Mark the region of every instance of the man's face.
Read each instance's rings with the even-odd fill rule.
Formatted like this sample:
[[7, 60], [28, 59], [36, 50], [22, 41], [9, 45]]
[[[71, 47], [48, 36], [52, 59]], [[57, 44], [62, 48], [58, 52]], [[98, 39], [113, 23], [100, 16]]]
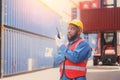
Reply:
[[69, 42], [74, 41], [78, 36], [79, 38], [80, 33], [80, 29], [74, 25], [69, 25], [68, 28], [67, 36], [69, 41], [71, 41]]

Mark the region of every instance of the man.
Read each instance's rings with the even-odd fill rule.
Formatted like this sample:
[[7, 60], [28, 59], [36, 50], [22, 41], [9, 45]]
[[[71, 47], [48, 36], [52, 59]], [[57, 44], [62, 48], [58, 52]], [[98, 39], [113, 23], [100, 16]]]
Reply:
[[91, 56], [91, 49], [87, 42], [83, 39], [80, 36], [80, 35], [83, 30], [83, 25], [81, 21], [79, 20], [73, 19], [75, 20], [70, 21], [69, 23], [67, 35], [68, 39], [68, 43], [60, 46], [60, 48], [58, 50], [58, 54], [55, 55], [55, 62], [59, 63], [60, 65], [60, 80], [86, 80], [86, 67], [88, 58]]

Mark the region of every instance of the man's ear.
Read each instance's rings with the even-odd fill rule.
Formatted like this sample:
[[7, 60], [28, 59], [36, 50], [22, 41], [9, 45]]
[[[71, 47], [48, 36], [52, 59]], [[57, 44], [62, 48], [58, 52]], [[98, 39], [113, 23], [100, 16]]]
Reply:
[[80, 35], [82, 31], [82, 29], [79, 29], [78, 31], [78, 35]]
[[81, 33], [81, 31], [78, 31], [78, 35], [82, 34]]

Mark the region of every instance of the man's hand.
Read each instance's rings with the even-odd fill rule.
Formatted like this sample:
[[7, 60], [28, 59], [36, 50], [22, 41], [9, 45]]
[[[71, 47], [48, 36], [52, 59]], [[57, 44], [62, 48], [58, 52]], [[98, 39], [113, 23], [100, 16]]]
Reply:
[[64, 44], [65, 39], [64, 35], [61, 34], [63, 33], [59, 33], [59, 37], [57, 34], [55, 38], [57, 46], [59, 47]]
[[67, 49], [65, 46], [66, 45], [62, 45], [58, 50], [58, 52], [59, 53], [55, 54], [55, 65], [57, 65], [64, 61], [65, 59], [65, 53]]
[[67, 49], [65, 45], [63, 44], [59, 47], [58, 52], [60, 51], [65, 52], [66, 52]]

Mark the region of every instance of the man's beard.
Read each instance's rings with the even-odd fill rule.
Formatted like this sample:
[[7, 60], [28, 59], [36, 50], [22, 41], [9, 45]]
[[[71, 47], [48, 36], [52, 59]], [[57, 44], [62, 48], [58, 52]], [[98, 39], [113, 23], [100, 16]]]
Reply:
[[78, 36], [77, 32], [75, 35], [71, 37], [72, 38], [67, 37], [69, 42], [71, 42], [75, 40]]

